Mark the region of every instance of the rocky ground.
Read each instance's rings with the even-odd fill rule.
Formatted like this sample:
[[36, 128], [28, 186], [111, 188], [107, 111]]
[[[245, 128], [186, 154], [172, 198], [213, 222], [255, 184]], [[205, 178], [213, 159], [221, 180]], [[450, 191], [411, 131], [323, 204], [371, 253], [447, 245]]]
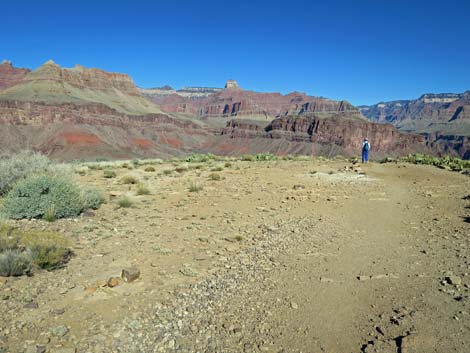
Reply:
[[[89, 213], [75, 220], [18, 222], [21, 227], [62, 231], [73, 241], [73, 257], [64, 268], [49, 272], [39, 272], [30, 277], [0, 279], [0, 352], [313, 352], [427, 352], [468, 352], [470, 348], [469, 251], [470, 179], [466, 176], [427, 166], [370, 164], [358, 169], [343, 161], [308, 161], [236, 162], [227, 167], [221, 162], [177, 167], [168, 163], [155, 166], [157, 172], [144, 172], [145, 166], [132, 170], [117, 168], [118, 178], [105, 180], [101, 170], [92, 170], [79, 177], [81, 181], [95, 184], [109, 194], [109, 202], [93, 213]], [[135, 196], [136, 185], [121, 184], [120, 179], [129, 173], [144, 182], [151, 191], [151, 195]], [[121, 270], [137, 268], [141, 275], [134, 281], [127, 283], [120, 280]], [[124, 194], [130, 194], [135, 204], [130, 208], [118, 208], [117, 199]], [[199, 192], [189, 192], [191, 184], [203, 187]], [[210, 180], [211, 173], [218, 173], [223, 180]]]

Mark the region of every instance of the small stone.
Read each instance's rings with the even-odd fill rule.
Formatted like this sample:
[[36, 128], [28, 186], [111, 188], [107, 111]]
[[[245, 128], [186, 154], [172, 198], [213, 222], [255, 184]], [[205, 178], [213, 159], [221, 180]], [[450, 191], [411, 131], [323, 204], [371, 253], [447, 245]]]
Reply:
[[454, 285], [460, 285], [461, 283], [462, 282], [460, 277], [455, 275], [452, 275], [445, 277], [445, 281], [449, 284]]
[[42, 346], [37, 346], [36, 351], [36, 353], [46, 353], [46, 346], [40, 345]]
[[136, 280], [140, 275], [140, 271], [135, 267], [130, 267], [122, 270], [121, 274], [121, 278], [126, 282], [132, 282]]
[[371, 278], [370, 276], [362, 275], [361, 275], [356, 278], [360, 281], [364, 281], [372, 279]]
[[65, 309], [53, 309], [51, 312], [52, 314], [57, 316], [62, 315], [65, 313]]
[[66, 326], [62, 325], [60, 326], [58, 326], [51, 329], [50, 331], [54, 336], [61, 337], [66, 336], [69, 331], [69, 330]]
[[25, 306], [24, 304], [24, 308], [29, 309], [36, 309], [38, 308], [38, 304], [33, 302], [29, 303], [28, 302]]
[[122, 283], [122, 279], [118, 277], [112, 277], [108, 279], [107, 284], [108, 287], [113, 288], [121, 284]]
[[334, 282], [334, 280], [329, 278], [324, 277], [320, 277], [320, 282], [326, 283], [330, 283]]
[[292, 302], [291, 305], [292, 308], [296, 310], [298, 309], [298, 304], [294, 302]]

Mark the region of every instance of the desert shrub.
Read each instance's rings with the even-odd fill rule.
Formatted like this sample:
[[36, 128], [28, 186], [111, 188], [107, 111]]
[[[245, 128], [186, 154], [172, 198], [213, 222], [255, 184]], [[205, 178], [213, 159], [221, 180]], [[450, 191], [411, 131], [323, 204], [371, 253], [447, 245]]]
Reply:
[[271, 153], [260, 153], [253, 156], [255, 161], [273, 161], [278, 159], [277, 156], [276, 156]]
[[95, 160], [97, 162], [104, 162], [109, 161], [107, 158], [103, 157], [96, 157]]
[[209, 179], [215, 181], [219, 181], [223, 178], [219, 175], [221, 174], [214, 173], [212, 173], [209, 175]]
[[106, 178], [115, 178], [117, 175], [115, 171], [110, 169], [107, 169], [103, 171], [103, 177]]
[[165, 175], [169, 175], [172, 174], [173, 171], [169, 169], [165, 169], [167, 170], [163, 170], [163, 174]]
[[349, 162], [353, 164], [355, 164], [359, 163], [359, 159], [357, 157], [353, 157], [349, 159]]
[[149, 166], [145, 168], [145, 171], [148, 172], [155, 172], [156, 170], [153, 166]]
[[30, 176], [17, 183], [10, 191], [4, 199], [3, 210], [8, 217], [13, 219], [34, 218], [40, 218], [44, 216], [50, 207], [54, 207], [56, 218], [75, 217], [83, 210], [80, 191], [78, 187], [66, 178], [56, 177], [45, 175], [38, 176]]
[[254, 161], [255, 159], [256, 158], [252, 155], [243, 155], [241, 158], [242, 161]]
[[214, 172], [219, 172], [223, 170], [223, 167], [222, 166], [218, 166], [213, 168], [210, 170]]
[[189, 170], [188, 169], [186, 166], [178, 166], [180, 167], [176, 167], [175, 170], [176, 172], [180, 173], [180, 174], [185, 172]]
[[96, 210], [97, 209], [104, 203], [105, 199], [102, 193], [97, 189], [93, 187], [85, 187], [87, 188], [82, 188], [80, 198], [81, 196], [82, 209], [92, 209]]
[[129, 176], [124, 176], [121, 180], [122, 183], [125, 184], [137, 184], [138, 182], [137, 178], [133, 176], [131, 176], [127, 175]]
[[4, 277], [13, 276], [19, 276], [30, 273], [33, 266], [33, 262], [31, 256], [26, 252], [18, 250], [8, 250], [0, 254], [0, 276], [6, 276]]
[[5, 194], [13, 187], [14, 183], [33, 173], [39, 173], [47, 171], [50, 166], [50, 161], [46, 156], [30, 151], [25, 151], [9, 156], [0, 156], [0, 195]]
[[407, 156], [400, 159], [400, 161], [414, 164], [431, 165], [444, 169], [449, 169], [453, 171], [461, 172], [465, 172], [466, 170], [470, 170], [470, 160], [464, 160], [454, 157], [448, 156], [440, 157], [436, 157], [418, 153], [414, 154], [411, 154]]
[[203, 187], [197, 184], [193, 183], [191, 183], [189, 187], [189, 191], [192, 192], [198, 192], [203, 190]]
[[227, 168], [231, 167], [232, 165], [232, 163], [230, 162], [225, 162], [224, 167]]
[[46, 211], [42, 218], [42, 219], [46, 221], [51, 222], [55, 221], [57, 219], [56, 217], [56, 213], [55, 206], [53, 205], [51, 205]]
[[138, 184], [137, 189], [136, 191], [137, 195], [148, 195], [150, 194], [150, 190], [143, 184]]
[[206, 154], [193, 154], [189, 156], [185, 159], [186, 162], [197, 163], [202, 163], [207, 162], [211, 160], [215, 160], [216, 156], [210, 153]]
[[26, 232], [22, 235], [20, 243], [29, 250], [30, 257], [35, 265], [43, 269], [52, 269], [66, 262], [70, 254], [70, 250], [68, 248], [68, 243], [64, 237], [59, 233], [47, 232]]
[[134, 167], [138, 167], [140, 164], [140, 163], [139, 159], [136, 159], [132, 160], [132, 163]]
[[118, 201], [118, 203], [119, 207], [124, 208], [128, 208], [132, 206], [133, 205], [133, 201], [127, 196], [122, 196]]
[[26, 231], [3, 225], [0, 228], [0, 243], [5, 243], [9, 242], [8, 248], [0, 249], [0, 272], [5, 273], [2, 275], [13, 276], [17, 276], [29, 273], [34, 266], [45, 269], [52, 269], [66, 262], [70, 254], [69, 243], [64, 236], [58, 233], [50, 232]]

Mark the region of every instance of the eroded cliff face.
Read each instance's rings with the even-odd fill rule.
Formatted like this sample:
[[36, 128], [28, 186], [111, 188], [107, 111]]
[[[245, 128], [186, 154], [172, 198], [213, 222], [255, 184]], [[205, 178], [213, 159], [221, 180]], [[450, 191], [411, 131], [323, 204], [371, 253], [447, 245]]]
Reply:
[[359, 110], [346, 101], [335, 101], [324, 98], [312, 97], [296, 92], [285, 95], [278, 93], [262, 93], [250, 91], [246, 91], [238, 88], [230, 87], [207, 97], [203, 99], [188, 99], [175, 95], [168, 96], [161, 103], [162, 109], [169, 112], [177, 112], [191, 114], [204, 118], [231, 117], [255, 117], [259, 119], [270, 120], [278, 116], [282, 116], [291, 114], [318, 113], [329, 113], [346, 112], [359, 117], [361, 115]]
[[0, 64], [0, 91], [6, 89], [15, 85], [22, 81], [25, 77], [30, 71], [29, 69], [17, 68], [13, 67], [12, 62], [5, 61]]
[[83, 89], [90, 89], [106, 91], [113, 89], [132, 95], [141, 95], [133, 81], [128, 75], [119, 73], [112, 73], [93, 68], [85, 68], [77, 64], [74, 68], [63, 68], [56, 64], [52, 61], [48, 61], [38, 69], [28, 74], [24, 79], [26, 81], [54, 81], [67, 83], [75, 87]]
[[302, 116], [288, 116], [277, 118], [265, 126], [241, 120], [233, 120], [228, 123], [226, 128], [222, 130], [222, 135], [226, 135], [236, 139], [240, 138], [251, 139], [261, 138], [268, 139], [280, 139], [292, 142], [309, 143], [326, 146], [338, 146], [344, 155], [356, 154], [361, 150], [363, 138], [367, 137], [371, 143], [375, 156], [404, 154], [416, 151], [422, 151], [431, 150], [426, 145], [424, 136], [401, 133], [391, 125], [373, 123], [360, 119], [351, 119], [341, 113], [333, 117], [325, 118], [316, 115]]
[[470, 92], [466, 92], [461, 94], [426, 94], [415, 100], [387, 102], [381, 103], [371, 106], [365, 106], [361, 107], [361, 111], [366, 117], [375, 122], [386, 123], [391, 123], [402, 130], [424, 133], [436, 133], [465, 136], [470, 136]]

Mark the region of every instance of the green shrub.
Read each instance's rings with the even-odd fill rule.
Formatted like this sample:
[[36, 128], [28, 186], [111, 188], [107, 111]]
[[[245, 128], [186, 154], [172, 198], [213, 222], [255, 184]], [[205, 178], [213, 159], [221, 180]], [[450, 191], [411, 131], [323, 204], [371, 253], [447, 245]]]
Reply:
[[22, 179], [31, 174], [44, 172], [48, 170], [50, 166], [50, 161], [46, 156], [29, 151], [25, 151], [9, 156], [0, 156], [0, 195], [6, 194], [13, 186], [15, 182]]
[[219, 174], [215, 173], [211, 173], [209, 176], [209, 179], [215, 181], [220, 181], [222, 178]]
[[20, 276], [31, 272], [33, 266], [33, 262], [31, 256], [26, 252], [18, 250], [8, 250], [0, 254], [0, 276], [8, 277], [9, 276]]
[[17, 229], [4, 225], [0, 227], [0, 244], [8, 244], [8, 247], [0, 247], [0, 271], [9, 276], [21, 275], [29, 273], [32, 269], [33, 265], [39, 268], [48, 269], [52, 269], [66, 262], [70, 254], [69, 243], [65, 237], [59, 233], [49, 232], [27, 231]]
[[255, 159], [256, 158], [252, 155], [243, 155], [241, 159], [243, 160], [241, 161], [254, 161]]
[[69, 243], [65, 237], [58, 233], [50, 232], [22, 231], [16, 230], [15, 233], [19, 238], [19, 244], [27, 249], [34, 264], [40, 268], [45, 269], [52, 269], [66, 262], [70, 254]]
[[148, 172], [155, 172], [156, 170], [153, 166], [149, 166], [145, 168], [145, 171]]
[[55, 221], [57, 219], [56, 217], [56, 213], [55, 206], [53, 205], [51, 205], [46, 211], [42, 218], [46, 221], [51, 222]]
[[231, 167], [232, 165], [232, 163], [230, 162], [225, 162], [224, 167], [227, 168]]
[[210, 153], [208, 154], [193, 154], [189, 156], [185, 159], [186, 162], [197, 163], [203, 163], [211, 160], [215, 160], [216, 158], [216, 156]]
[[107, 169], [103, 171], [103, 177], [106, 178], [115, 178], [117, 175], [115, 171], [110, 169]]
[[136, 190], [137, 195], [148, 195], [150, 194], [150, 190], [143, 184], [139, 184], [137, 187], [137, 192]]
[[165, 175], [169, 175], [173, 173], [173, 171], [169, 169], [167, 169], [163, 171], [164, 176]]
[[83, 188], [81, 191], [81, 198], [82, 206], [83, 210], [88, 209], [92, 209], [96, 210], [97, 209], [104, 203], [105, 199], [103, 195], [98, 189], [91, 187], [86, 187], [88, 188]]
[[121, 180], [122, 183], [125, 184], [137, 184], [138, 182], [137, 178], [136, 178], [133, 176], [124, 176]]
[[203, 188], [203, 187], [194, 183], [192, 183], [191, 185], [190, 183], [189, 191], [192, 192], [198, 192], [204, 189]]
[[132, 206], [133, 205], [133, 201], [127, 196], [122, 196], [118, 201], [118, 205], [122, 208], [128, 208]]
[[273, 161], [278, 159], [277, 156], [276, 156], [271, 153], [262, 153], [254, 155], [254, 159], [257, 161]]
[[68, 180], [64, 178], [45, 175], [30, 176], [16, 184], [14, 188], [8, 193], [4, 200], [3, 208], [5, 213], [8, 217], [13, 219], [34, 218], [42, 218], [51, 207], [55, 207], [55, 213], [57, 218], [73, 217], [79, 215], [83, 209], [80, 191], [78, 187]]

